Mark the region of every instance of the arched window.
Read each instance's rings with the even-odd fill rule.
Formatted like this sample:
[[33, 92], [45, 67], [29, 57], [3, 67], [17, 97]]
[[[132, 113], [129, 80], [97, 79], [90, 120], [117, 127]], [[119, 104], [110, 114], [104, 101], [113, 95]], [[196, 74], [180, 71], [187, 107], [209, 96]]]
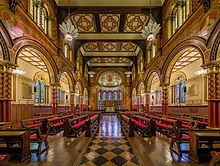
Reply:
[[180, 83], [181, 91], [181, 103], [185, 103], [186, 101], [186, 90], [185, 81], [183, 80], [182, 79]]
[[180, 91], [179, 84], [178, 81], [175, 85], [175, 101], [176, 103], [180, 103]]
[[188, 17], [190, 13], [190, 0], [178, 0], [178, 1], [172, 12], [172, 33], [174, 34], [181, 25], [185, 22]]
[[99, 91], [98, 94], [98, 101], [101, 101], [101, 91]]
[[106, 100], [106, 94], [105, 90], [102, 94], [102, 99], [103, 101]]
[[109, 91], [108, 94], [108, 100], [112, 100], [113, 99], [112, 95], [112, 91]]
[[49, 33], [48, 29], [49, 23], [48, 19], [49, 17], [49, 13], [45, 5], [45, 3], [44, 3], [40, 0], [29, 0], [29, 12], [31, 16], [32, 19], [36, 22], [38, 26], [42, 28], [44, 30], [45, 34], [49, 35]]
[[58, 102], [59, 104], [63, 104], [63, 97], [62, 90], [60, 89], [57, 90]]
[[36, 80], [35, 83], [34, 89], [35, 103], [44, 104], [45, 102], [45, 82], [40, 80]]
[[121, 100], [122, 100], [122, 97], [120, 89], [118, 92], [118, 99]]
[[118, 100], [117, 91], [114, 91], [113, 94], [113, 100]]
[[175, 80], [174, 85], [173, 83], [174, 89], [172, 90], [176, 91], [173, 93], [175, 94], [174, 97], [174, 103], [178, 103], [176, 104], [182, 103], [186, 103], [186, 90], [185, 79], [183, 75], [178, 75]]

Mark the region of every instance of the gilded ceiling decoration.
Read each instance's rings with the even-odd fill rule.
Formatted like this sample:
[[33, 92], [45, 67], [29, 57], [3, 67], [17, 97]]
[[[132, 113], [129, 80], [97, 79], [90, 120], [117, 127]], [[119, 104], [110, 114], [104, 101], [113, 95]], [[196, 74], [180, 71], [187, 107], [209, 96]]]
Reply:
[[124, 31], [125, 32], [141, 32], [141, 31], [144, 27], [146, 24], [148, 20], [148, 16], [144, 14], [128, 14], [126, 20]]
[[121, 42], [99, 42], [100, 50], [101, 51], [107, 52], [112, 51], [110, 52], [114, 51], [112, 52], [116, 51], [119, 51], [120, 50], [120, 46]]
[[91, 52], [95, 51], [99, 51], [99, 47], [98, 42], [89, 42], [87, 43], [83, 46], [85, 51]]
[[74, 24], [77, 28], [79, 32], [95, 32], [96, 30], [95, 26], [94, 17], [92, 14], [76, 14], [72, 16], [71, 19]]
[[130, 63], [131, 62], [128, 58], [124, 58], [120, 57], [121, 58], [115, 57], [107, 57], [105, 58], [93, 58], [88, 62], [93, 63]]
[[137, 47], [134, 43], [130, 42], [122, 42], [121, 49], [121, 51], [135, 51], [135, 50]]
[[27, 62], [41, 70], [45, 72], [47, 72], [47, 70], [46, 66], [37, 53], [35, 52], [30, 48], [26, 48], [19, 54], [19, 58]]
[[100, 14], [100, 18], [101, 32], [119, 32], [120, 15], [121, 14]]
[[107, 86], [111, 87], [120, 86], [122, 82], [121, 78], [117, 72], [113, 71], [105, 71], [107, 72], [103, 72], [100, 76], [98, 81], [99, 85], [103, 86]]
[[83, 47], [85, 52], [94, 52], [99, 51], [110, 52], [114, 51], [121, 52], [134, 52], [136, 50], [137, 46], [137, 45], [131, 42], [89, 42], [83, 45]]
[[199, 52], [194, 48], [191, 49], [187, 50], [182, 54], [182, 55], [177, 61], [174, 66], [172, 70], [172, 72], [174, 72], [183, 68], [191, 63], [192, 63], [201, 58], [201, 56]]

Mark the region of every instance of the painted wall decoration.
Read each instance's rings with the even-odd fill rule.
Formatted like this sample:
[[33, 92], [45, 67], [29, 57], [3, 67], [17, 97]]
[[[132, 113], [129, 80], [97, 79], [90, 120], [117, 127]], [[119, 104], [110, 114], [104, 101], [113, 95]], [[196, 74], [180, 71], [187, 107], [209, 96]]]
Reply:
[[200, 31], [199, 36], [203, 37], [207, 39], [215, 25], [218, 19], [219, 19], [218, 16], [219, 15], [217, 10], [213, 10], [209, 12], [206, 17], [205, 16], [201, 22], [200, 27]]
[[109, 87], [116, 86], [120, 86], [122, 82], [121, 78], [117, 72], [113, 71], [105, 71], [107, 72], [103, 72], [100, 76], [98, 81], [99, 85], [106, 86], [111, 86]]

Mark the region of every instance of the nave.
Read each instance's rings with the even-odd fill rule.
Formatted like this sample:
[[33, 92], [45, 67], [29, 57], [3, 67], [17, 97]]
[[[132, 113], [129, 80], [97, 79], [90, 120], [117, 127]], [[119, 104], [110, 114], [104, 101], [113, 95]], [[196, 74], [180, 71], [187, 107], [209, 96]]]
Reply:
[[[118, 119], [116, 115], [104, 115], [100, 123], [99, 130], [96, 135], [92, 138], [85, 138], [83, 132], [78, 138], [73, 138], [63, 137], [63, 132], [58, 133], [53, 136], [49, 135], [48, 139], [49, 143], [49, 150], [38, 157], [36, 157], [36, 153], [32, 153], [31, 160], [20, 163], [16, 160], [9, 161], [12, 166], [52, 166], [56, 165], [69, 166], [75, 165], [88, 166], [97, 166], [101, 165], [116, 166], [131, 166], [135, 165], [154, 166], [208, 166], [209, 164], [204, 162], [200, 163], [193, 162], [188, 158], [188, 154], [183, 154], [180, 160], [177, 155], [172, 153], [169, 148], [170, 143], [170, 139], [163, 135], [157, 132], [156, 137], [138, 137], [137, 135], [133, 138], [126, 137], [124, 133], [122, 133], [120, 124]], [[141, 158], [140, 156], [142, 155], [138, 149], [139, 148], [138, 141], [144, 141], [142, 148], [144, 147], [147, 158]], [[87, 145], [81, 149], [81, 153], [76, 154], [75, 149], [83, 146], [85, 144]], [[189, 148], [188, 145], [182, 144], [181, 149]]]

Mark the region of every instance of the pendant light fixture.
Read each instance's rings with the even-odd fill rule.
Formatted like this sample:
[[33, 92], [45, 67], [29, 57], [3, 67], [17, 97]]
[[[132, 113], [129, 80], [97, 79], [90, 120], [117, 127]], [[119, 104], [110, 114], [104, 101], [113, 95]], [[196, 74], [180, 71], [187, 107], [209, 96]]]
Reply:
[[[72, 23], [68, 22], [62, 22], [62, 24], [59, 24], [59, 28], [61, 32], [64, 36], [67, 41], [71, 41], [75, 38], [77, 38], [79, 34], [78, 31], [78, 30]], [[66, 20], [70, 19], [70, 0], [69, 0], [68, 15]]]
[[[146, 39], [148, 40], [146, 41], [151, 41], [155, 38], [157, 34], [160, 30], [161, 29], [160, 24], [157, 24], [157, 22], [148, 22], [150, 23], [146, 26], [144, 28], [141, 32], [142, 32], [141, 35]], [[151, 20], [152, 17], [151, 8], [151, 0], [150, 1], [150, 12], [149, 16]]]

